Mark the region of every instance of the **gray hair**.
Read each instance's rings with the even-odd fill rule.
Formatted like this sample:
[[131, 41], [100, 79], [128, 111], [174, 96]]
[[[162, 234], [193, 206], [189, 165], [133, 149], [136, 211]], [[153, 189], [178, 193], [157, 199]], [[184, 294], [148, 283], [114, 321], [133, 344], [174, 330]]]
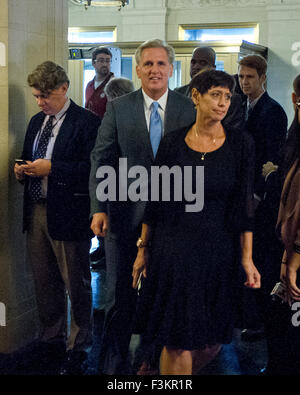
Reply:
[[175, 52], [173, 48], [166, 42], [162, 40], [158, 39], [152, 39], [147, 41], [146, 41], [138, 47], [135, 53], [135, 59], [137, 64], [139, 64], [141, 59], [141, 55], [143, 50], [149, 48], [164, 48], [167, 54], [169, 63], [172, 65], [175, 59]]
[[120, 78], [112, 78], [106, 85], [104, 89], [104, 93], [106, 94], [108, 101], [110, 101], [118, 97], [126, 94], [131, 92], [135, 90], [134, 86], [131, 80], [128, 79], [123, 77], [118, 77]]

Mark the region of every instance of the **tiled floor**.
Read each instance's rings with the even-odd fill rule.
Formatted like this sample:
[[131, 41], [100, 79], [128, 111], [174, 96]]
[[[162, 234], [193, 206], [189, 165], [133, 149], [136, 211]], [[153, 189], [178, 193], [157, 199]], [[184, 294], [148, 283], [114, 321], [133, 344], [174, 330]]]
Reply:
[[[201, 375], [258, 375], [261, 369], [265, 366], [267, 359], [266, 345], [264, 340], [253, 342], [243, 342], [240, 338], [240, 330], [236, 330], [234, 336], [233, 342], [229, 345], [224, 346], [216, 359], [209, 364], [206, 368], [202, 370]], [[92, 271], [92, 282], [94, 302], [94, 343], [91, 351], [89, 354], [86, 375], [97, 375], [98, 371], [98, 357], [100, 350], [100, 343], [102, 327], [104, 318], [103, 307], [103, 290], [105, 286], [105, 270]], [[0, 355], [0, 374], [5, 375], [46, 375], [53, 374], [53, 371], [40, 368], [38, 358], [32, 351], [32, 345], [28, 345], [24, 350], [21, 350], [13, 355]], [[132, 355], [134, 354], [137, 338], [133, 336], [130, 349]]]

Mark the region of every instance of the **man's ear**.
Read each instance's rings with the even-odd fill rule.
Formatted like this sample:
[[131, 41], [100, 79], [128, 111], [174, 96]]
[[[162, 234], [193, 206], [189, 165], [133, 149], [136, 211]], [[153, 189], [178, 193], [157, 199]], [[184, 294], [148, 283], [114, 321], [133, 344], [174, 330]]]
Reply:
[[136, 73], [139, 79], [140, 77], [140, 67], [137, 63], [136, 68]]
[[262, 86], [266, 87], [265, 86], [266, 82], [266, 78], [267, 78], [266, 74], [262, 74], [260, 78], [261, 80]]
[[297, 101], [297, 96], [295, 92], [293, 92], [292, 95], [292, 101], [294, 105]]
[[64, 93], [66, 93], [68, 91], [69, 85], [66, 81], [62, 86], [61, 86]]
[[191, 97], [193, 102], [195, 106], [197, 106], [199, 102], [199, 97], [200, 93], [199, 92], [196, 88], [192, 88]]

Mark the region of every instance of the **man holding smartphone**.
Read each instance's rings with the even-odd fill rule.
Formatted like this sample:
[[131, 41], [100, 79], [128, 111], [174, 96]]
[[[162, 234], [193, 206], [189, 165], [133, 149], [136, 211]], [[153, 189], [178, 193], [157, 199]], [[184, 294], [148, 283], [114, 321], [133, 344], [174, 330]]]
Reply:
[[[90, 156], [101, 120], [95, 114], [78, 106], [67, 97], [69, 79], [63, 68], [53, 62], [47, 61], [38, 66], [28, 77], [28, 83], [41, 111], [31, 119], [27, 129], [21, 158], [27, 164], [16, 162], [14, 169], [16, 178], [24, 184], [24, 229], [27, 233], [27, 258], [32, 268], [35, 285], [38, 311], [40, 320], [40, 333], [38, 346], [45, 368], [56, 358], [60, 374], [82, 374], [82, 366], [92, 342], [92, 302], [91, 277], [89, 263], [89, 253], [91, 233], [89, 229], [89, 207], [88, 182], [90, 167]], [[71, 303], [71, 317], [70, 334], [67, 339], [66, 321], [67, 315], [66, 289]]]

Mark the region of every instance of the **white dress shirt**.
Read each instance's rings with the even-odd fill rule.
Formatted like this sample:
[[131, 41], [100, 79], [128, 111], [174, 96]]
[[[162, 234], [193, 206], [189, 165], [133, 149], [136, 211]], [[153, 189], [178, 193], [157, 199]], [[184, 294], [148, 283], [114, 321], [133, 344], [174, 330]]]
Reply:
[[158, 102], [159, 104], [158, 110], [162, 121], [162, 125], [163, 129], [162, 131], [162, 135], [164, 135], [164, 124], [166, 107], [168, 95], [168, 88], [166, 91], [158, 100], [154, 100], [147, 95], [144, 91], [142, 88], [142, 91], [144, 99], [144, 106], [145, 116], [148, 130], [149, 132], [150, 118], [152, 108], [151, 106], [154, 101]]
[[[56, 139], [62, 124], [64, 120], [66, 115], [66, 111], [67, 111], [70, 105], [70, 99], [68, 99], [62, 109], [58, 113], [54, 115], [53, 126], [52, 132], [49, 141], [47, 148], [46, 154], [44, 158], [45, 159], [51, 160], [54, 146]], [[33, 147], [33, 153], [37, 149], [38, 143], [42, 132], [49, 118], [49, 114], [45, 118], [41, 128], [35, 139]], [[42, 178], [41, 189], [42, 197], [46, 199], [47, 193], [47, 189], [48, 177], [46, 176]]]

